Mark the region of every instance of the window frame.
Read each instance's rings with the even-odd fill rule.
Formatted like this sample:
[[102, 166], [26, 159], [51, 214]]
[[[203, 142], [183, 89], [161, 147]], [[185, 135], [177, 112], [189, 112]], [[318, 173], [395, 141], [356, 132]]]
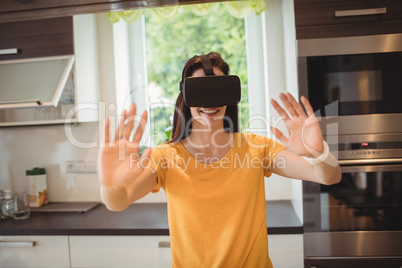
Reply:
[[[116, 104], [119, 110], [116, 113], [121, 114], [122, 110], [128, 107], [128, 102], [135, 102], [138, 114], [145, 110], [149, 111], [149, 104], [147, 90], [148, 80], [146, 46], [145, 19], [144, 15], [134, 23], [128, 24], [123, 21], [119, 21], [113, 25], [114, 54], [116, 61], [115, 71], [116, 83]], [[264, 43], [265, 37], [265, 12], [259, 15], [253, 13], [245, 17], [245, 29], [247, 64], [249, 106], [249, 128], [244, 131], [267, 136], [269, 135], [269, 110], [267, 109], [268, 85], [267, 77], [264, 74], [267, 66], [266, 57], [266, 52]], [[147, 129], [143, 136], [142, 145], [151, 146], [150, 131], [150, 125], [149, 123]], [[128, 100], [126, 97], [129, 92], [131, 97]]]

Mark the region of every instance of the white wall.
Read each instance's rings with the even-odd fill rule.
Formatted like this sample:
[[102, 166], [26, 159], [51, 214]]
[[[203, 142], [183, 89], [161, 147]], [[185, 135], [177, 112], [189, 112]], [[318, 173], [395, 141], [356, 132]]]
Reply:
[[[266, 0], [267, 9], [265, 13], [265, 33], [266, 53], [265, 58], [266, 64], [265, 71], [267, 96], [266, 103], [269, 103], [270, 99], [278, 99], [278, 95], [282, 92], [289, 92], [298, 98], [297, 67], [296, 41], [293, 0]], [[301, 181], [285, 178], [274, 174], [266, 181], [266, 195], [268, 200], [286, 199], [290, 199], [301, 222], [303, 222], [302, 209], [302, 186]], [[270, 122], [280, 129], [287, 136], [287, 131], [283, 121], [279, 122], [278, 115], [271, 105], [269, 105], [269, 114]]]
[[[25, 174], [25, 170], [37, 167], [45, 167], [47, 172], [49, 199], [53, 201], [99, 200], [99, 194], [97, 178], [96, 174], [78, 174], [66, 173], [66, 162], [71, 160], [92, 161], [96, 161], [97, 157], [97, 149], [81, 149], [71, 144], [67, 139], [64, 132], [64, 126], [60, 125], [54, 126], [4, 128], [0, 130], [0, 148], [4, 153], [0, 154], [0, 189], [6, 189], [12, 187], [20, 187], [24, 185]], [[85, 123], [72, 126], [74, 135], [82, 142], [88, 142], [93, 140], [97, 135], [97, 123]]]
[[[297, 54], [296, 33], [295, 28], [294, 7], [293, 0], [283, 0], [282, 6], [283, 24], [284, 41], [285, 55], [285, 60], [286, 86], [289, 92], [291, 92], [296, 98], [300, 97], [298, 93], [298, 86], [297, 63]], [[302, 188], [302, 182], [297, 180], [291, 180], [291, 198], [293, 206], [301, 222], [303, 222], [303, 211]]]
[[[266, 79], [265, 89], [266, 87], [266, 98], [265, 102], [267, 106], [269, 121], [271, 125], [277, 127], [286, 135], [287, 131], [285, 126], [282, 121], [279, 121], [279, 116], [270, 104], [270, 99], [278, 99], [279, 93], [287, 91], [286, 84], [285, 58], [282, 7], [282, 1], [274, 0], [266, 0], [267, 9], [264, 15], [265, 19], [264, 28], [265, 37], [264, 39], [266, 51], [265, 60], [265, 72], [264, 76]], [[292, 199], [291, 183], [290, 179], [273, 174], [266, 182], [266, 193], [267, 200]], [[276, 139], [271, 132], [270, 138]]]

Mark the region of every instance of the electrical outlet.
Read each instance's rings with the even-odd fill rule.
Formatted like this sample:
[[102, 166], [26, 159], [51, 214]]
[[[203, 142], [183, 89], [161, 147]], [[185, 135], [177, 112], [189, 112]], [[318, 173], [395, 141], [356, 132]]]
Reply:
[[79, 173], [86, 173], [86, 162], [84, 161], [76, 161], [77, 169], [76, 167], [76, 172]]
[[86, 172], [89, 173], [95, 173], [96, 175], [97, 171], [97, 162], [95, 161], [87, 161], [86, 164]]
[[66, 169], [67, 173], [76, 173], [76, 162], [74, 161], [67, 161], [66, 164]]

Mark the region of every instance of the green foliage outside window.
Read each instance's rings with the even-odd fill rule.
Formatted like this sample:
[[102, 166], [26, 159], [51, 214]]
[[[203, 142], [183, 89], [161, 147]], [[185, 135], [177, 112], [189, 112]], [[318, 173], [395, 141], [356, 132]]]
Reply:
[[[215, 51], [219, 52], [231, 68], [231, 73], [239, 76], [242, 83], [242, 99], [239, 105], [239, 117], [241, 129], [246, 129], [248, 125], [248, 94], [244, 20], [233, 17], [227, 12], [222, 5], [217, 5], [208, 15], [197, 16], [187, 10], [185, 6], [179, 8], [178, 14], [174, 18], [165, 19], [158, 16], [151, 10], [145, 12], [147, 52], [149, 91], [151, 99], [151, 106], [150, 117], [152, 141], [153, 146], [166, 141], [168, 137], [171, 117], [174, 111], [174, 104], [179, 92], [179, 84], [183, 67], [186, 61], [193, 56]], [[153, 105], [157, 97], [159, 105]]]

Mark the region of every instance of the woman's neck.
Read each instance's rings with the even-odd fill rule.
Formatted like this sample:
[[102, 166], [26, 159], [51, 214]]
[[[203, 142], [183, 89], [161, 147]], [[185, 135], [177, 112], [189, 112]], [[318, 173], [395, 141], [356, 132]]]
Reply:
[[207, 129], [205, 128], [201, 128], [193, 127], [190, 135], [186, 139], [186, 144], [192, 147], [205, 148], [205, 149], [210, 148], [210, 149], [220, 147], [225, 147], [230, 144], [231, 134], [223, 129], [223, 127]]

